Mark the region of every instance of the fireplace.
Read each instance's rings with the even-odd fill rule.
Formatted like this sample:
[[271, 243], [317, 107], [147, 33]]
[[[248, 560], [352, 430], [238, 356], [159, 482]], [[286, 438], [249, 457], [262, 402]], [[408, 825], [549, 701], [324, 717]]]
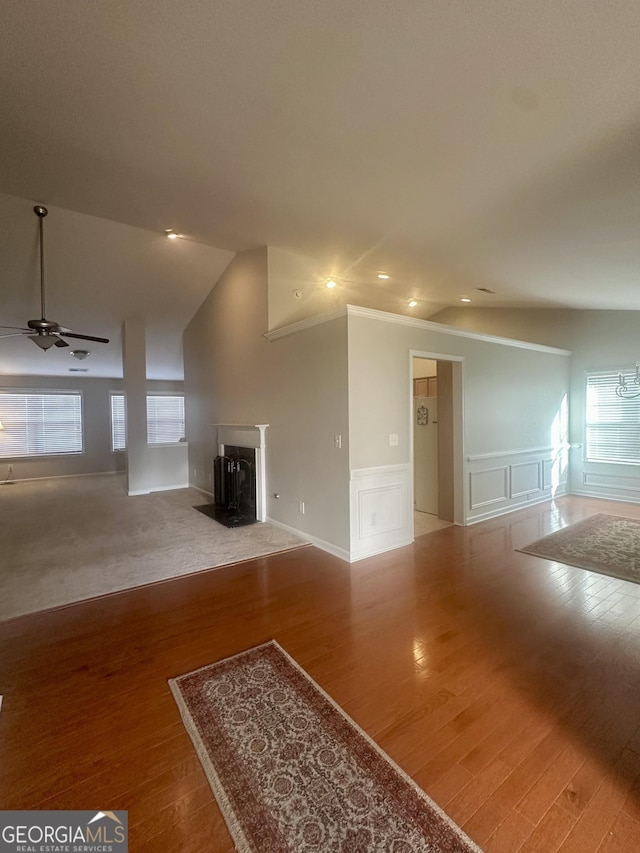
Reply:
[[214, 503], [196, 508], [230, 528], [266, 520], [266, 444], [265, 435], [268, 424], [211, 424], [215, 431], [217, 455], [214, 461]]
[[211, 515], [214, 519], [228, 527], [237, 527], [257, 522], [256, 507], [256, 452], [254, 448], [229, 445], [224, 445], [224, 454], [217, 457], [214, 461], [214, 509]]

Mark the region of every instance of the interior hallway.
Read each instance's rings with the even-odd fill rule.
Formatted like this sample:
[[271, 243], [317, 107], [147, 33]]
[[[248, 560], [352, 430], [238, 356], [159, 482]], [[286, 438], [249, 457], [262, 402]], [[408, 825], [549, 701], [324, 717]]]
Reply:
[[640, 506], [564, 497], [556, 504], [543, 504], [467, 528], [447, 527], [404, 548], [350, 566], [312, 547], [295, 550], [0, 624], [0, 692], [5, 696], [0, 718], [0, 802], [5, 809], [128, 808], [132, 851], [232, 852], [233, 846], [167, 686], [166, 680], [274, 637], [487, 853], [526, 851], [577, 853], [631, 853], [640, 847], [640, 586], [550, 562], [512, 550], [566, 524], [600, 511], [640, 517]]
[[452, 525], [452, 522], [441, 520], [435, 515], [428, 513], [414, 510], [414, 538], [428, 534], [443, 529]]

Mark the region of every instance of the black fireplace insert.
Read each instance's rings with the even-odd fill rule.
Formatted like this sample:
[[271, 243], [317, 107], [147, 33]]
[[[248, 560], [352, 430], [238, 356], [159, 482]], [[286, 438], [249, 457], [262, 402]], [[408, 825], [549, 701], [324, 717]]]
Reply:
[[196, 508], [213, 518], [220, 523], [231, 528], [251, 524], [257, 522], [256, 507], [256, 471], [255, 448], [225, 445], [224, 454], [215, 458], [214, 463], [214, 503]]

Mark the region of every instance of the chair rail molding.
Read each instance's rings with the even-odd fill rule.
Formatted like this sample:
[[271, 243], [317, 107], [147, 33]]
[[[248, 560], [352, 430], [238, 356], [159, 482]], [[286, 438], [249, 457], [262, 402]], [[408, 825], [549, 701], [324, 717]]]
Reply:
[[468, 492], [466, 512], [466, 523], [471, 524], [507, 513], [526, 505], [549, 500], [567, 492], [568, 454], [572, 445], [565, 443], [554, 445], [468, 454], [466, 458]]

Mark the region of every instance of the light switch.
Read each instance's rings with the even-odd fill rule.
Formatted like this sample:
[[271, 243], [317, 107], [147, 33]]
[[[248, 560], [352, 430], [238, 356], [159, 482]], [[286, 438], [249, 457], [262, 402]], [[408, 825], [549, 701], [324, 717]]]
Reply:
[[399, 444], [399, 438], [398, 434], [394, 433], [390, 433], [392, 434], [389, 434], [389, 446], [398, 446]]

